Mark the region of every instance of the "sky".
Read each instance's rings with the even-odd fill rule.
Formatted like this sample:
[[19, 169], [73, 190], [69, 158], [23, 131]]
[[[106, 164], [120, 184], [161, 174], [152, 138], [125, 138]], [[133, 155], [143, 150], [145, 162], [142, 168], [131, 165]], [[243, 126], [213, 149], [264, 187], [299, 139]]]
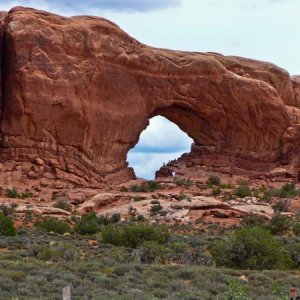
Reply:
[[[0, 10], [8, 10], [13, 7], [19, 5], [37, 8], [46, 10], [67, 16], [87, 14], [104, 17], [111, 20], [136, 39], [151, 46], [182, 50], [206, 52], [210, 51], [217, 52], [227, 55], [237, 55], [272, 62], [286, 69], [291, 75], [300, 74], [300, 0], [142, 0], [87, 0], [83, 1], [67, 0], [0, 0]], [[152, 178], [154, 174], [154, 168], [158, 168], [161, 164], [190, 149], [191, 141], [188, 137], [165, 119], [159, 117], [151, 120], [149, 127], [142, 134], [138, 145], [128, 155], [128, 161], [134, 168], [138, 176], [146, 178]], [[166, 151], [161, 152], [161, 136], [168, 138]]]

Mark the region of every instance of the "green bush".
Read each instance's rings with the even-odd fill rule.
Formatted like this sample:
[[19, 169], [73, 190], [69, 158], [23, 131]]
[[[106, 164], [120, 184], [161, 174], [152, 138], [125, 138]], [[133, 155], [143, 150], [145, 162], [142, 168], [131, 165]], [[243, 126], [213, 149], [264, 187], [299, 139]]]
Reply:
[[139, 214], [136, 218], [136, 221], [140, 222], [144, 222], [145, 220], [145, 219], [144, 215]]
[[19, 195], [19, 194], [16, 189], [17, 188], [13, 188], [11, 189], [7, 189], [6, 192], [6, 196], [9, 198], [20, 198]]
[[280, 214], [275, 214], [273, 218], [271, 219], [270, 224], [265, 227], [270, 230], [272, 234], [282, 234], [288, 231], [290, 231], [293, 225], [293, 220], [289, 216], [285, 216]]
[[280, 190], [279, 197], [286, 198], [288, 198], [293, 197], [298, 195], [298, 191], [294, 183], [288, 183], [283, 186], [282, 186]]
[[159, 204], [161, 203], [157, 204], [155, 204], [151, 206], [150, 211], [150, 212], [152, 216], [157, 214], [158, 212], [162, 210], [163, 207]]
[[243, 216], [241, 223], [242, 226], [247, 226], [251, 227], [258, 226], [263, 226], [266, 222], [266, 221], [263, 216], [257, 216], [251, 213]]
[[81, 218], [76, 221], [75, 229], [75, 233], [76, 232], [83, 235], [89, 235], [94, 234], [100, 231], [101, 227], [102, 226], [120, 222], [121, 216], [119, 213], [115, 213], [110, 216], [108, 215], [103, 215], [97, 216], [95, 212], [89, 212], [91, 213], [84, 214]]
[[221, 180], [220, 177], [219, 177], [215, 175], [210, 175], [208, 178], [207, 183], [210, 185], [214, 185], [219, 186], [221, 184]]
[[268, 202], [274, 197], [279, 197], [280, 193], [280, 190], [276, 189], [268, 189], [264, 191], [263, 200], [267, 202]]
[[53, 207], [65, 210], [70, 212], [72, 211], [72, 207], [70, 203], [69, 204], [66, 200], [60, 199], [56, 201], [53, 205]]
[[300, 222], [296, 222], [298, 223], [294, 224], [293, 229], [293, 233], [298, 236], [300, 236]]
[[68, 243], [56, 243], [58, 244], [50, 245], [35, 245], [33, 248], [33, 255], [38, 259], [47, 261], [58, 262], [67, 262], [74, 261], [77, 257], [77, 252], [76, 248], [72, 245]]
[[109, 226], [105, 226], [102, 231], [102, 239], [104, 243], [113, 244], [111, 245], [117, 246], [121, 246], [125, 244], [123, 230], [120, 229], [115, 226], [111, 225], [107, 225]]
[[141, 262], [144, 263], [148, 264], [153, 263], [159, 263], [164, 264], [166, 261], [166, 257], [169, 251], [169, 249], [167, 248], [155, 241], [145, 241], [139, 250], [139, 257]]
[[181, 191], [180, 194], [175, 198], [179, 201], [185, 200], [191, 202], [191, 197], [187, 194], [186, 194]]
[[238, 185], [240, 186], [236, 187], [234, 194], [238, 197], [240, 198], [244, 198], [252, 195], [252, 192], [249, 186], [245, 184], [241, 185]]
[[129, 191], [128, 188], [127, 188], [123, 186], [120, 188], [120, 192], [128, 192]]
[[134, 198], [133, 196], [133, 201], [136, 202], [142, 201], [143, 199], [143, 198], [139, 196], [135, 196]]
[[6, 197], [10, 198], [14, 198], [25, 199], [29, 197], [31, 197], [34, 195], [31, 193], [18, 193], [18, 192], [14, 186], [12, 189], [7, 189], [6, 192]]
[[296, 188], [295, 184], [291, 183], [288, 183], [284, 185], [279, 189], [273, 189], [275, 188], [268, 189], [264, 191], [263, 200], [267, 201], [267, 202], [271, 200], [272, 197], [281, 198], [290, 198], [299, 195], [299, 190], [297, 189]]
[[219, 187], [215, 188], [213, 188], [212, 191], [212, 195], [215, 196], [219, 196], [221, 193], [221, 188]]
[[229, 268], [242, 269], [257, 269], [261, 270], [266, 269], [289, 269], [292, 265], [292, 261], [290, 256], [284, 247], [282, 243], [275, 239], [268, 230], [258, 227], [247, 227], [236, 230], [233, 234], [221, 240], [214, 242], [211, 251], [213, 258], [218, 266], [224, 266]]
[[300, 267], [300, 243], [298, 242], [292, 242], [288, 244], [287, 245], [286, 247], [289, 252], [293, 262], [293, 267], [299, 269]]
[[272, 208], [273, 208], [275, 212], [288, 212], [289, 210], [289, 201], [286, 201], [286, 199], [279, 199], [279, 201], [275, 202], [277, 203], [272, 206]]
[[94, 234], [100, 231], [100, 226], [98, 223], [98, 221], [97, 216], [95, 212], [90, 212], [92, 213], [89, 213], [82, 215], [80, 219], [76, 224], [74, 229], [75, 231], [76, 232], [83, 235], [89, 235]]
[[120, 213], [115, 213], [111, 215], [110, 220], [111, 223], [117, 223], [121, 220], [121, 216]]
[[192, 186], [193, 183], [191, 179], [187, 178], [188, 179], [184, 178], [180, 178], [176, 177], [174, 179], [174, 183], [178, 186], [188, 187]]
[[71, 228], [69, 224], [65, 221], [56, 219], [57, 218], [55, 218], [50, 217], [43, 220], [37, 221], [35, 224], [36, 227], [41, 229], [47, 232], [53, 232], [61, 234], [72, 231], [71, 230]]
[[0, 235], [3, 236], [14, 236], [16, 235], [16, 231], [12, 218], [8, 216], [6, 216], [2, 213], [0, 213]]
[[3, 204], [1, 205], [0, 206], [0, 210], [3, 214], [3, 215], [7, 216], [12, 215], [15, 213], [15, 209], [16, 209], [18, 205], [16, 204], [12, 204], [9, 206]]
[[138, 247], [146, 241], [155, 241], [158, 243], [163, 243], [167, 241], [168, 234], [165, 228], [160, 226], [142, 225], [131, 225], [124, 228], [119, 228], [112, 225], [107, 225], [102, 231], [102, 236], [103, 242], [115, 245], [116, 246], [124, 246], [134, 248]]
[[133, 192], [153, 192], [161, 188], [160, 184], [154, 181], [146, 181], [148, 182], [144, 182], [140, 185], [134, 185], [130, 187], [130, 191]]
[[244, 284], [240, 282], [234, 280], [230, 280], [228, 286], [227, 296], [227, 300], [249, 300], [249, 298], [247, 295], [247, 290]]

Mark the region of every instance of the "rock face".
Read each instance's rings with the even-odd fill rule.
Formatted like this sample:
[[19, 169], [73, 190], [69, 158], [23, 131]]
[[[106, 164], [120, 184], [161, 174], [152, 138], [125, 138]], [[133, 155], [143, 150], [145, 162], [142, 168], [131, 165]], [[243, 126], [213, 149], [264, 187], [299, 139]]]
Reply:
[[21, 180], [47, 180], [47, 184], [57, 181], [86, 186], [98, 186], [105, 183], [122, 182], [134, 177], [133, 169], [127, 167], [126, 157], [129, 150], [138, 142], [139, 136], [149, 123], [149, 118], [158, 115], [164, 116], [175, 123], [195, 141], [192, 152], [187, 159], [195, 164], [221, 165], [221, 170], [225, 172], [249, 171], [264, 174], [284, 164], [290, 177], [297, 178], [300, 167], [299, 157], [300, 143], [300, 119], [299, 78], [291, 78], [286, 71], [272, 64], [236, 57], [228, 57], [214, 53], [181, 52], [152, 48], [140, 43], [125, 33], [116, 25], [105, 19], [86, 16], [67, 18], [27, 8], [17, 7], [0, 15], [0, 41], [3, 51], [2, 57], [1, 142], [1, 173], [17, 171]]

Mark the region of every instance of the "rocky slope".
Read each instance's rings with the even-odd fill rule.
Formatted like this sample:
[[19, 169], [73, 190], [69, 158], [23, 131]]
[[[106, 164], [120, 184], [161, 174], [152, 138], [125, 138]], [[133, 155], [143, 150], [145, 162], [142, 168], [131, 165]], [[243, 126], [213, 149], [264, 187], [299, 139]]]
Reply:
[[185, 157], [184, 165], [206, 165], [211, 169], [230, 174], [240, 173], [258, 176], [265, 176], [281, 168], [280, 176], [298, 180], [300, 136], [300, 86], [298, 77], [291, 78], [286, 71], [272, 64], [238, 57], [228, 57], [214, 53], [181, 52], [149, 47], [131, 37], [110, 21], [100, 18], [85, 16], [66, 18], [46, 12], [21, 7], [17, 7], [0, 15], [1, 69], [1, 181], [2, 185], [24, 184], [29, 185], [37, 182], [43, 186], [61, 185], [66, 186], [87, 186], [100, 187], [110, 183], [124, 182], [134, 177], [133, 169], [127, 167], [126, 157], [128, 152], [137, 142], [140, 134], [147, 126], [151, 117], [161, 115], [172, 121], [195, 140], [191, 155]]

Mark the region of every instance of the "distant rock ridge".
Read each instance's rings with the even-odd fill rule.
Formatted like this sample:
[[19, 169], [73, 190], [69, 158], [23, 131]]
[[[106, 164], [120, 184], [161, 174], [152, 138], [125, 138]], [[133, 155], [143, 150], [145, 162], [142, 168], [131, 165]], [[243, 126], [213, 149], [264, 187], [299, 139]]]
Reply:
[[290, 77], [288, 72], [270, 63], [212, 53], [181, 52], [149, 47], [135, 40], [110, 21], [101, 18], [85, 16], [66, 18], [46, 12], [17, 6], [7, 13], [0, 13], [1, 87], [1, 113], [0, 184], [39, 182], [44, 185], [96, 186], [124, 182], [136, 176], [126, 161], [127, 153], [138, 141], [140, 133], [146, 128], [151, 117], [161, 115], [175, 123], [195, 141], [191, 153], [183, 158], [186, 165], [207, 165], [210, 169], [226, 173], [242, 173], [262, 177], [276, 174], [297, 181], [300, 168], [299, 154], [300, 146], [300, 76]]

